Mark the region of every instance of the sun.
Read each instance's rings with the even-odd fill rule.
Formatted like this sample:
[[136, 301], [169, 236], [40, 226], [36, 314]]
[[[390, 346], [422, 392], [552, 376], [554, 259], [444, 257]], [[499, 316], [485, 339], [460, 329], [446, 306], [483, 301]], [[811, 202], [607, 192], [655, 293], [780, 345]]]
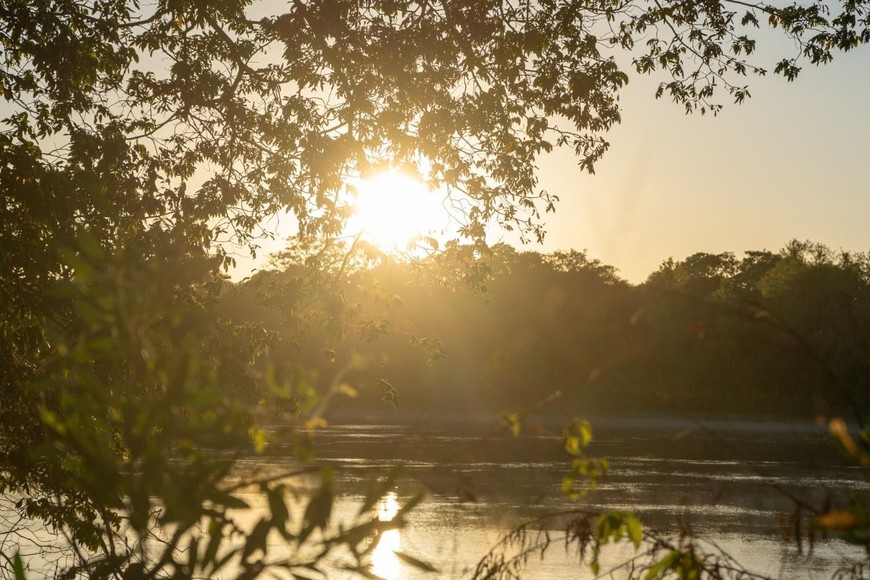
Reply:
[[352, 235], [358, 235], [383, 250], [408, 251], [422, 238], [435, 236], [444, 229], [447, 219], [447, 214], [437, 193], [429, 190], [422, 182], [407, 174], [392, 169], [355, 183], [356, 196], [351, 202], [354, 212], [348, 220], [347, 231]]

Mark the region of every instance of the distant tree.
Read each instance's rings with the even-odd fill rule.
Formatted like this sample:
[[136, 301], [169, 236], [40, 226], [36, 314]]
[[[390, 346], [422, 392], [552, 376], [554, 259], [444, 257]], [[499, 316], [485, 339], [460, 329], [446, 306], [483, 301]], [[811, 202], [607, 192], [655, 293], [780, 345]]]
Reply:
[[[792, 241], [778, 253], [763, 251], [748, 252], [740, 261], [731, 254], [695, 254], [680, 262], [669, 260], [643, 284], [647, 307], [643, 322], [660, 336], [656, 346], [660, 372], [672, 385], [661, 388], [683, 393], [678, 398], [697, 396], [695, 405], [722, 399], [716, 406], [739, 404], [740, 408], [800, 414], [838, 414], [854, 418], [866, 415], [865, 394], [867, 381], [868, 292], [867, 259], [863, 254], [836, 253], [822, 244]], [[734, 392], [744, 393], [735, 399]]]
[[591, 276], [610, 284], [617, 284], [622, 281], [619, 277], [615, 267], [601, 263], [599, 260], [589, 258], [586, 251], [568, 250], [570, 251], [557, 251], [546, 257], [546, 261], [554, 267], [557, 271], [574, 274]]
[[736, 273], [731, 278], [728, 292], [735, 294], [741, 299], [751, 301], [759, 299], [761, 291], [759, 287], [760, 280], [771, 270], [782, 257], [767, 250], [763, 251], [747, 251], [738, 264]]

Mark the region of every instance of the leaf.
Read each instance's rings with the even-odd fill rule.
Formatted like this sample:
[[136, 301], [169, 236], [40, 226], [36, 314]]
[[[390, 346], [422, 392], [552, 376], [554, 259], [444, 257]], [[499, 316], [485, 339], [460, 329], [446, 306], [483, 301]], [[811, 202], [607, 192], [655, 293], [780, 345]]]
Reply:
[[227, 552], [220, 560], [216, 562], [212, 570], [212, 574], [218, 571], [224, 567], [228, 563], [235, 558], [238, 552], [236, 548]]
[[45, 426], [55, 431], [57, 434], [62, 436], [66, 434], [67, 428], [66, 426], [54, 412], [41, 406], [39, 410], [41, 419]]
[[415, 508], [422, 500], [424, 496], [422, 493], [414, 495], [408, 500], [400, 508], [397, 513], [396, 518], [401, 518]]
[[248, 536], [241, 557], [242, 561], [246, 561], [249, 557], [258, 551], [262, 551], [265, 557], [267, 550], [266, 540], [271, 527], [271, 523], [269, 519], [263, 518], [256, 524], [254, 528]]
[[397, 411], [399, 404], [399, 391], [387, 380], [379, 377], [376, 381], [376, 387], [380, 389], [383, 395], [382, 399], [390, 404], [393, 409]]
[[419, 570], [426, 572], [436, 573], [439, 571], [430, 564], [424, 561], [418, 559], [402, 551], [394, 551], [394, 553], [399, 559], [416, 568]]
[[574, 420], [565, 430], [565, 448], [567, 452], [573, 455], [578, 455], [582, 454], [583, 450], [592, 440], [592, 429], [588, 422], [584, 420]]
[[261, 430], [253, 426], [250, 430], [250, 435], [251, 439], [254, 449], [257, 454], [261, 454], [265, 449], [267, 441], [265, 433]]
[[353, 566], [347, 565], [342, 567], [342, 569], [370, 580], [385, 580], [384, 577], [374, 574], [368, 567], [360, 566]]
[[634, 545], [636, 549], [639, 548], [643, 538], [642, 526], [638, 518], [633, 514], [625, 514], [625, 523], [629, 538]]
[[861, 521], [851, 510], [832, 510], [817, 517], [814, 521], [817, 526], [824, 529], [844, 531], [852, 529], [858, 526]]
[[237, 497], [218, 489], [213, 489], [205, 496], [216, 504], [223, 506], [228, 509], [234, 509], [245, 510], [250, 508], [249, 504], [243, 500]]
[[214, 561], [223, 538], [223, 526], [216, 521], [213, 520], [209, 526], [209, 541], [201, 563], [202, 563], [203, 568], [210, 566]]
[[671, 551], [665, 555], [662, 559], [649, 568], [643, 580], [656, 580], [665, 577], [668, 570], [672, 569], [682, 555], [679, 551]]
[[857, 443], [851, 435], [844, 420], [840, 418], [833, 418], [829, 424], [829, 431], [837, 440], [846, 452], [851, 456], [863, 467], [870, 467], [870, 457]]
[[285, 488], [282, 484], [270, 489], [267, 493], [273, 527], [283, 533], [286, 527], [286, 523], [289, 518], [289, 513], [284, 498]]
[[315, 529], [322, 529], [326, 527], [331, 514], [334, 498], [332, 486], [331, 470], [324, 470], [323, 482], [320, 488], [315, 493], [310, 500], [303, 516], [303, 524], [302, 529], [299, 535], [299, 542], [301, 543], [305, 541]]
[[199, 551], [198, 539], [195, 537], [191, 539], [190, 544], [188, 548], [188, 567], [191, 573], [196, 569], [196, 565]]
[[388, 491], [393, 485], [401, 473], [402, 467], [399, 465], [392, 467], [384, 477], [378, 478], [378, 480], [371, 482], [363, 502], [358, 512], [359, 515], [367, 513], [386, 495]]
[[367, 545], [363, 550], [364, 553], [369, 551], [375, 548], [376, 542], [371, 541], [381, 532], [387, 529], [396, 529], [397, 526], [391, 522], [383, 522], [375, 517], [362, 523], [343, 530], [339, 535], [334, 537], [332, 541], [337, 544], [345, 543], [354, 555], [360, 553], [360, 544], [366, 541]]
[[502, 421], [508, 428], [512, 436], [516, 438], [520, 436], [521, 432], [521, 422], [518, 414], [514, 412], [510, 413], [506, 413], [502, 415]]
[[15, 580], [26, 580], [26, 577], [24, 569], [23, 563], [20, 556], [20, 552], [16, 552], [15, 556], [13, 558], [13, 568], [14, 576]]
[[304, 425], [307, 430], [313, 431], [319, 428], [327, 427], [328, 423], [327, 420], [321, 416], [317, 415], [310, 418], [306, 421]]
[[296, 571], [291, 573], [291, 577], [298, 580], [319, 580], [323, 578], [323, 574], [319, 574], [316, 576], [309, 575]]
[[[122, 575], [123, 580], [141, 580], [146, 578], [145, 565], [141, 562], [134, 562], [127, 566]], [[112, 568], [108, 561], [104, 561], [97, 565], [96, 569], [92, 571], [94, 577], [106, 577], [110, 576]]]
[[590, 443], [592, 438], [592, 434], [591, 427], [588, 422], [584, 420], [580, 426], [580, 431], [582, 443], [584, 447]]

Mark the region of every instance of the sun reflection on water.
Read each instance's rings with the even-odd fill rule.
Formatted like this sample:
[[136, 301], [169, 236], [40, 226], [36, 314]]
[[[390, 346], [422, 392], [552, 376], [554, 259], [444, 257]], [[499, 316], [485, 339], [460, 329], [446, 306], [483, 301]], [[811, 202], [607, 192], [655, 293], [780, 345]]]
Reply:
[[[392, 529], [382, 533], [372, 554], [372, 573], [386, 580], [400, 580], [400, 562], [395, 552], [402, 549], [399, 529]], [[394, 492], [389, 492], [383, 499], [379, 507], [378, 516], [381, 521], [390, 521], [397, 515], [399, 508], [397, 497]]]

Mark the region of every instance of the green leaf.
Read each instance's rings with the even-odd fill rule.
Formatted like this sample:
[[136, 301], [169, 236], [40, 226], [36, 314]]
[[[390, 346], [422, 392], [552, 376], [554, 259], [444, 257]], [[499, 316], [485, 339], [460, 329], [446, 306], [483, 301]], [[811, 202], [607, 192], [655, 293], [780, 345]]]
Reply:
[[565, 448], [567, 452], [573, 455], [578, 455], [582, 454], [584, 449], [592, 440], [592, 429], [588, 422], [584, 420], [574, 420], [565, 430]]
[[62, 436], [66, 434], [67, 428], [65, 424], [60, 419], [56, 413], [44, 407], [40, 407], [39, 411], [43, 424], [47, 427], [55, 431], [58, 435]]
[[15, 580], [26, 580], [26, 577], [22, 560], [20, 556], [20, 552], [16, 552], [15, 556], [13, 558], [13, 568], [14, 576]]
[[664, 557], [649, 568], [643, 580], [658, 580], [666, 577], [668, 571], [672, 569], [679, 560], [682, 554], [678, 551], [671, 551], [664, 556]]
[[255, 427], [251, 427], [249, 433], [254, 449], [257, 454], [261, 454], [265, 449], [267, 443], [266, 434], [261, 430]]
[[519, 437], [521, 433], [521, 421], [519, 415], [514, 412], [509, 413], [502, 414], [502, 421], [507, 427], [513, 437]]
[[638, 518], [633, 514], [630, 513], [625, 515], [624, 521], [628, 532], [629, 537], [636, 549], [639, 548], [643, 538], [642, 526]]

